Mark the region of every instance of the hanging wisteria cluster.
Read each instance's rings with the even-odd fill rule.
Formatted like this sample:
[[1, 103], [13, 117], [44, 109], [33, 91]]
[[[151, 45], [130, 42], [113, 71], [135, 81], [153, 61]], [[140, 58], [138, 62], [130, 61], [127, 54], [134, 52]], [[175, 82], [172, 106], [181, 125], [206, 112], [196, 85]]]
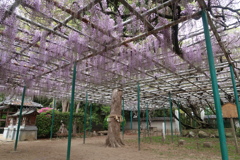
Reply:
[[[60, 97], [69, 96], [71, 84], [73, 62], [77, 62], [77, 90], [82, 91], [88, 88], [104, 87], [109, 88], [130, 86], [137, 82], [148, 83], [163, 91], [173, 91], [185, 90], [184, 85], [192, 84], [194, 79], [210, 81], [209, 74], [207, 70], [207, 59], [200, 12], [201, 8], [197, 2], [190, 0], [181, 1], [171, 0], [156, 1], [135, 0], [131, 1], [121, 0], [117, 2], [106, 0], [77, 0], [73, 2], [66, 0], [16, 0], [12, 2], [6, 1], [0, 1], [0, 78], [1, 90], [7, 91], [11, 94], [18, 93], [23, 85], [27, 85], [29, 95], [42, 94], [57, 95], [58, 92]], [[216, 63], [220, 65], [226, 63], [225, 54], [219, 44], [223, 43], [229, 50], [229, 56], [237, 64], [239, 60], [238, 52], [239, 42], [239, 9], [235, 4], [240, 1], [213, 1], [206, 1], [206, 5], [218, 32], [222, 38], [221, 41], [212, 34], [212, 44]], [[195, 78], [185, 78], [181, 75], [191, 75], [191, 70], [195, 70]], [[170, 83], [168, 79], [160, 79], [168, 76], [176, 76], [176, 80]], [[198, 90], [202, 88], [200, 84], [193, 85]], [[220, 11], [224, 11], [225, 15], [219, 15]]]

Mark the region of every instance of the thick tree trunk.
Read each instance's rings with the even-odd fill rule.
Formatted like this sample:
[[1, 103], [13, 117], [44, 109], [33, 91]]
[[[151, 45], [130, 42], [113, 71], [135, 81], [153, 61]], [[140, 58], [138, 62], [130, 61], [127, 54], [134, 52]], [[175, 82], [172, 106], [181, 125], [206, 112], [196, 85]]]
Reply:
[[62, 100], [62, 112], [67, 112], [68, 110], [68, 100]]
[[80, 105], [80, 101], [77, 105], [76, 109], [76, 113], [78, 113]]
[[121, 90], [119, 89], [114, 89], [112, 94], [111, 107], [111, 108], [108, 125], [108, 135], [106, 141], [106, 146], [113, 147], [120, 147], [125, 144], [124, 143], [120, 137], [120, 124], [122, 119], [121, 116], [121, 110], [122, 94], [123, 94]]
[[68, 102], [67, 101], [66, 112], [69, 112], [70, 107], [70, 103]]

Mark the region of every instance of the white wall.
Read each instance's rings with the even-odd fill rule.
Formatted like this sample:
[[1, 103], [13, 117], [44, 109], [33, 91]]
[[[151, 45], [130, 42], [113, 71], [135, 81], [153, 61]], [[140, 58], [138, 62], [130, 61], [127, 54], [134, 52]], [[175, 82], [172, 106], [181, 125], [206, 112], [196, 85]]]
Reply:
[[[155, 121], [151, 122], [151, 127], [157, 127], [157, 130], [162, 130], [162, 123], [164, 123], [164, 121], [162, 121], [158, 120], [160, 121]], [[138, 128], [138, 123], [137, 121], [133, 121], [132, 124], [132, 128], [133, 130], [137, 130]], [[173, 121], [173, 130], [174, 132], [177, 128], [177, 132], [179, 127], [175, 125], [178, 125], [178, 122], [177, 124], [174, 118]], [[166, 130], [170, 130], [169, 131], [171, 130], [171, 125], [170, 121], [166, 121]], [[127, 120], [125, 128], [126, 130], [130, 130], [131, 129], [130, 126], [130, 122], [128, 121]], [[146, 129], [146, 122], [142, 122], [141, 124], [141, 128], [144, 129]]]

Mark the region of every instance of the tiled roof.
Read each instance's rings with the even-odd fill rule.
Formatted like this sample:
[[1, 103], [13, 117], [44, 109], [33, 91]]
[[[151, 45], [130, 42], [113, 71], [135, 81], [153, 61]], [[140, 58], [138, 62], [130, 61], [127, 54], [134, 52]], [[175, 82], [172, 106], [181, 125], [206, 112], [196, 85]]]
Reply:
[[[32, 109], [28, 108], [27, 109], [23, 109], [22, 112], [22, 116], [31, 114], [32, 113], [36, 111], [36, 109]], [[20, 112], [20, 110], [19, 110], [14, 114], [9, 116], [13, 117], [18, 116], [19, 116]], [[39, 113], [38, 112], [38, 114], [39, 114]]]
[[[0, 105], [2, 105], [5, 106], [3, 105], [21, 106], [21, 100], [11, 99], [9, 100], [7, 100], [0, 102]], [[24, 101], [24, 107], [32, 107], [41, 108], [44, 107], [40, 104], [35, 102], [29, 101]]]

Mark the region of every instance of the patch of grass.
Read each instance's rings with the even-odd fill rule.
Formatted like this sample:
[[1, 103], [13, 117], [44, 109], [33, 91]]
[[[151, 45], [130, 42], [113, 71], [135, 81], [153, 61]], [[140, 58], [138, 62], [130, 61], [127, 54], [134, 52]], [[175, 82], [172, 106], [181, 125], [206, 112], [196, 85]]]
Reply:
[[[189, 149], [191, 153], [195, 153], [192, 155], [194, 159], [195, 154], [197, 154], [202, 155], [203, 159], [219, 159], [221, 156], [220, 143], [219, 138], [196, 138], [182, 137], [175, 135], [172, 138], [171, 135], [167, 135], [165, 140], [164, 142], [161, 136], [156, 136], [141, 138], [141, 144], [142, 146], [147, 145], [152, 145], [154, 146], [148, 150], [159, 155], [164, 155], [168, 157], [169, 158], [178, 152], [182, 152], [184, 153], [180, 153], [180, 159], [184, 159], [185, 156], [184, 151]], [[227, 144], [229, 159], [234, 160], [239, 160], [240, 158], [240, 153], [238, 154], [237, 155], [236, 150], [233, 138], [227, 138]], [[204, 148], [203, 145], [204, 142], [209, 142], [213, 143], [211, 148]], [[165, 146], [166, 148], [166, 152], [164, 152], [158, 149], [156, 149], [158, 145]], [[208, 131], [202, 130], [204, 131], [212, 134], [217, 133], [217, 130], [212, 129], [206, 130]], [[184, 145], [179, 146], [177, 142], [181, 139], [185, 141]], [[132, 143], [137, 143], [137, 139], [133, 139], [135, 140], [126, 140]], [[240, 139], [238, 137], [238, 143], [240, 143]], [[193, 131], [196, 133], [199, 131]], [[155, 149], [154, 145], [157, 145]], [[205, 155], [209, 155], [209, 157], [207, 156]], [[173, 138], [173, 143], [172, 141]], [[200, 159], [202, 158], [197, 158]]]
[[[141, 138], [143, 143], [160, 144], [169, 145], [173, 144], [174, 147], [178, 147], [178, 140], [181, 139], [185, 141], [185, 144], [180, 147], [185, 149], [194, 151], [199, 152], [203, 154], [206, 153], [215, 156], [221, 156], [220, 143], [218, 138], [192, 138], [175, 136], [171, 137], [171, 135], [167, 135], [165, 140], [164, 142], [161, 136], [157, 136]], [[228, 152], [229, 156], [229, 159], [238, 160], [240, 159], [240, 154], [238, 154], [236, 153], [236, 149], [234, 143], [234, 139], [232, 138], [227, 138], [228, 142], [227, 143]], [[212, 143], [212, 147], [210, 148], [204, 148], [203, 145], [204, 142], [210, 142]], [[162, 155], [165, 153], [159, 152], [158, 153], [158, 154]], [[217, 131], [211, 130], [210, 132], [213, 133]], [[168, 152], [170, 152], [170, 150], [172, 149], [168, 148]], [[169, 157], [171, 153], [167, 153], [168, 155]], [[173, 142], [172, 144], [172, 140], [173, 138]]]
[[158, 154], [163, 155], [163, 153], [161, 152]]

